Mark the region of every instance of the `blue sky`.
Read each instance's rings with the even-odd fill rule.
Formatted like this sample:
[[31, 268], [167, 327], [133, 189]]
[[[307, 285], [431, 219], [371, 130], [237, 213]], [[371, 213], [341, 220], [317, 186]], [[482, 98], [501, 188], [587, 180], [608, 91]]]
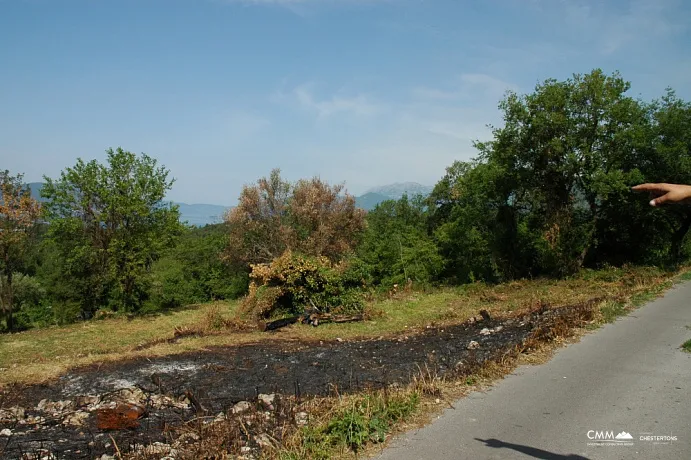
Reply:
[[177, 181], [169, 198], [189, 203], [235, 204], [242, 186], [280, 166], [288, 180], [317, 175], [331, 182], [345, 182], [349, 191], [358, 195], [373, 186], [410, 180], [433, 186], [453, 160], [473, 157], [472, 139], [488, 139], [487, 123], [500, 124], [497, 103], [507, 89], [529, 93], [536, 83], [550, 77], [563, 78], [599, 67], [608, 72], [619, 70], [632, 84], [631, 94], [648, 99], [660, 96], [669, 85], [683, 98], [691, 100], [691, 4], [682, 0], [587, 1], [583, 0], [0, 0], [0, 168], [23, 173], [28, 181], [40, 181], [43, 174], [53, 177], [79, 157], [103, 159], [105, 148], [121, 146], [130, 151], [149, 153], [169, 168]]

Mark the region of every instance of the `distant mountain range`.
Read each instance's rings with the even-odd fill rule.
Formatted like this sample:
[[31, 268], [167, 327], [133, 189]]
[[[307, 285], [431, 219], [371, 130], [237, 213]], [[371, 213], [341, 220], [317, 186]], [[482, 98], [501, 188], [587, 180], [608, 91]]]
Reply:
[[[225, 213], [231, 207], [207, 204], [191, 204], [172, 202], [179, 206], [180, 218], [180, 222], [186, 222], [190, 225], [199, 226], [222, 222]], [[27, 184], [31, 191], [32, 196], [39, 201], [44, 201], [40, 194], [44, 184], [39, 182]]]
[[411, 198], [416, 195], [428, 196], [432, 191], [434, 187], [422, 185], [414, 182], [406, 182], [404, 183], [397, 183], [384, 186], [375, 187], [367, 191], [363, 195], [356, 197], [356, 205], [361, 208], [369, 211], [375, 208], [377, 204], [387, 200], [399, 200], [404, 194]]
[[194, 226], [203, 226], [208, 224], [221, 223], [225, 214], [231, 207], [207, 204], [197, 204], [173, 203], [179, 205], [180, 216], [180, 220]]
[[[376, 187], [370, 189], [361, 196], [356, 197], [356, 206], [368, 211], [374, 209], [378, 203], [388, 200], [399, 200], [405, 193], [410, 197], [419, 194], [426, 196], [430, 194], [434, 187], [426, 186], [413, 182], [405, 182]], [[197, 204], [173, 203], [179, 205], [180, 215], [180, 220], [194, 226], [203, 226], [209, 224], [218, 223], [222, 222], [224, 214], [232, 207], [207, 204]], [[40, 195], [41, 190], [44, 184], [39, 182], [27, 184], [31, 190], [32, 196], [39, 201], [43, 201]]]
[[402, 183], [396, 183], [388, 185], [376, 187], [367, 190], [365, 194], [372, 193], [378, 194], [386, 196], [390, 199], [398, 199], [406, 194], [410, 197], [412, 197], [419, 194], [425, 196], [430, 195], [434, 187], [430, 186], [426, 186], [415, 182], [404, 182]]

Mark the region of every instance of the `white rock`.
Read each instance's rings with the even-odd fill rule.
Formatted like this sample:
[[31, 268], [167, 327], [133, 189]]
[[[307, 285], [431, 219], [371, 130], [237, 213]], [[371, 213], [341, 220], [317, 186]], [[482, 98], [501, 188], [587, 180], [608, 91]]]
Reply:
[[497, 326], [494, 328], [494, 332], [499, 332], [503, 330], [503, 326]]
[[42, 424], [45, 422], [45, 418], [40, 416], [30, 416], [25, 419], [25, 423], [30, 425], [35, 424]]
[[232, 411], [233, 414], [239, 414], [247, 411], [251, 409], [252, 405], [250, 402], [246, 401], [240, 401], [233, 406]]
[[467, 349], [472, 350], [476, 349], [480, 347], [480, 345], [479, 343], [475, 341], [472, 341], [468, 344]]
[[481, 335], [487, 335], [491, 334], [491, 331], [487, 328], [483, 328], [480, 332]]
[[143, 391], [137, 388], [127, 388], [120, 390], [117, 398], [127, 402], [138, 403], [147, 398]]
[[78, 407], [89, 406], [94, 406], [100, 403], [100, 396], [96, 395], [83, 395], [75, 398], [75, 402]]
[[267, 409], [272, 410], [274, 409], [274, 403], [276, 398], [276, 394], [258, 394], [258, 399]]
[[18, 421], [21, 423], [25, 417], [25, 409], [21, 407], [12, 407], [8, 409], [0, 410], [0, 421]]
[[6, 428], [0, 431], [0, 436], [4, 436], [8, 437], [12, 435], [12, 431], [11, 430]]
[[69, 415], [63, 419], [62, 424], [65, 425], [78, 426], [82, 426], [85, 420], [89, 418], [89, 413], [82, 411], [78, 411], [74, 413]]
[[309, 420], [309, 415], [305, 412], [298, 412], [295, 416], [295, 420], [298, 427], [302, 427], [307, 425]]

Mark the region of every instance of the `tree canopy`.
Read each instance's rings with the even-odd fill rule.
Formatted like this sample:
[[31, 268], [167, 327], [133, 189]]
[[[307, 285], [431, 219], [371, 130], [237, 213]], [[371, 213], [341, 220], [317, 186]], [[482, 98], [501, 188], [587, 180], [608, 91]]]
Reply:
[[165, 248], [172, 246], [181, 229], [177, 207], [165, 202], [164, 197], [173, 184], [167, 169], [158, 165], [156, 160], [144, 154], [139, 156], [120, 148], [107, 150], [107, 164], [101, 164], [94, 160], [87, 163], [79, 159], [74, 167], [67, 168], [56, 181], [47, 177], [42, 193], [47, 200], [46, 207], [49, 223], [49, 235], [58, 247], [64, 262], [64, 270], [84, 313], [89, 315], [102, 306], [129, 311], [137, 310], [146, 298], [148, 277], [151, 265]]
[[231, 263], [246, 265], [270, 262], [288, 250], [311, 256], [324, 256], [333, 261], [337, 261], [354, 250], [365, 227], [365, 212], [355, 207], [354, 197], [343, 192], [343, 185], [330, 185], [318, 178], [304, 180], [291, 184], [281, 178], [279, 169], [274, 169], [268, 178], [259, 179], [256, 185], [243, 187], [237, 206], [228, 213], [225, 220], [229, 230], [229, 243], [224, 257]]

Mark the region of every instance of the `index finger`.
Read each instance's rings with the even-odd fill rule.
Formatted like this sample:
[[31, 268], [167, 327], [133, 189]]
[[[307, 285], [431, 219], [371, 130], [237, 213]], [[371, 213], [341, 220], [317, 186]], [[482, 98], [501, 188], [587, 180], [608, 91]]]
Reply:
[[632, 187], [632, 190], [639, 191], [664, 191], [668, 190], [664, 187], [664, 184], [650, 183], [644, 183], [646, 184], [642, 184]]

